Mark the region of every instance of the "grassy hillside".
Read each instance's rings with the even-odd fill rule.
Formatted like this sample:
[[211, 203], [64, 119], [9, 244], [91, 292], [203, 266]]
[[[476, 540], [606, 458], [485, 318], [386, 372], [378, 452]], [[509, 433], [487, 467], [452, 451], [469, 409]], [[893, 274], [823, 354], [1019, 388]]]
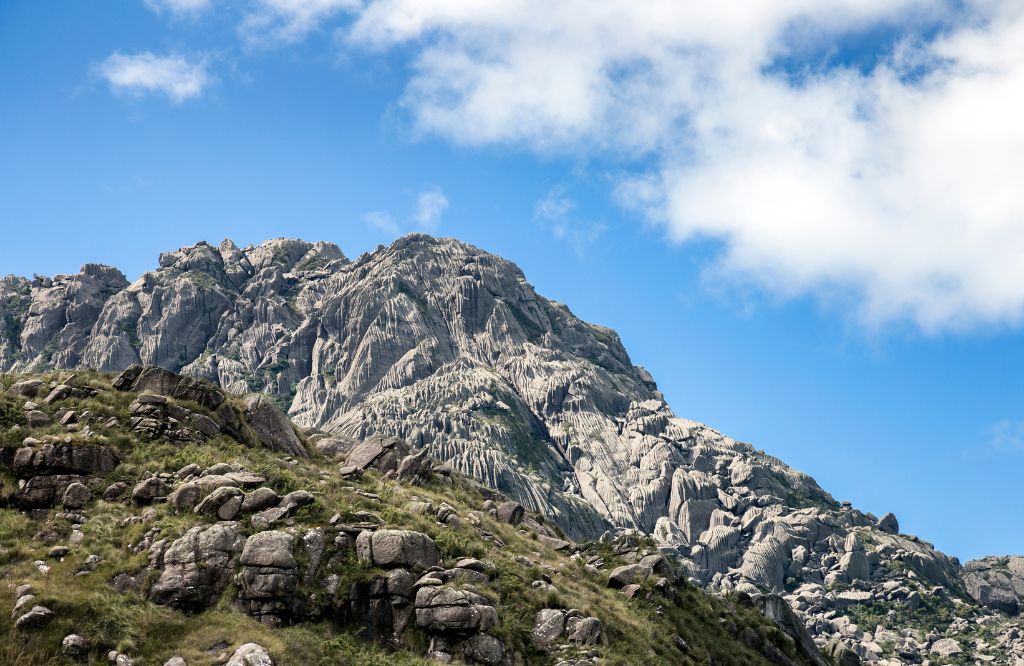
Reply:
[[[434, 474], [426, 481], [403, 483], [370, 470], [356, 479], [341, 476], [338, 462], [312, 451], [309, 459], [289, 458], [257, 445], [247, 433], [243, 443], [223, 434], [203, 442], [181, 443], [143, 436], [129, 428], [134, 393], [113, 390], [110, 375], [80, 371], [69, 383], [87, 393], [46, 404], [42, 399], [53, 385], [69, 381], [67, 373], [35, 376], [45, 383], [38, 397], [28, 398], [6, 392], [25, 376], [0, 376], [0, 478], [0, 622], [0, 664], [73, 664], [61, 651], [62, 638], [73, 632], [87, 639], [89, 663], [104, 663], [113, 649], [143, 664], [160, 664], [176, 654], [192, 665], [223, 663], [237, 645], [253, 641], [264, 646], [279, 666], [318, 664], [422, 664], [432, 638], [412, 623], [401, 633], [400, 644], [386, 649], [362, 638], [361, 619], [337, 610], [346, 600], [330, 597], [321, 578], [303, 582], [296, 593], [309, 611], [280, 627], [271, 627], [244, 613], [237, 604], [238, 584], [234, 578], [211, 608], [190, 614], [149, 601], [149, 591], [161, 572], [150, 564], [149, 545], [163, 539], [173, 541], [195, 525], [217, 523], [219, 518], [176, 509], [169, 501], [142, 506], [125, 496], [112, 502], [100, 498], [112, 483], [124, 482], [130, 491], [148, 472], [173, 475], [191, 463], [203, 469], [225, 462], [265, 478], [263, 485], [282, 495], [298, 490], [310, 491], [316, 500], [273, 527], [298, 536], [313, 528], [378, 520], [383, 526], [425, 533], [434, 540], [447, 567], [461, 558], [476, 558], [487, 564], [488, 580], [471, 587], [495, 606], [501, 623], [489, 632], [503, 642], [513, 663], [548, 664], [572, 657], [603, 664], [770, 664], [764, 653], [783, 653], [803, 664], [790, 638], [749, 606], [709, 595], [683, 582], [657, 587], [653, 578], [643, 579], [633, 599], [607, 586], [609, 570], [654, 550], [651, 544], [583, 544], [557, 550], [533, 530], [501, 522], [484, 509], [487, 492], [460, 475]], [[45, 441], [61, 437], [73, 445], [98, 444], [115, 451], [121, 462], [111, 471], [85, 477], [92, 496], [80, 510], [69, 511], [59, 506], [29, 510], [18, 505], [19, 481], [9, 462], [28, 437]], [[537, 648], [531, 636], [537, 611], [546, 608], [576, 609], [601, 622], [601, 636], [596, 645], [576, 646], [568, 642], [549, 654]], [[330, 542], [324, 557], [332, 554], [340, 598], [356, 582], [373, 580], [384, 573]], [[38, 628], [14, 629], [14, 588], [30, 584], [37, 604], [53, 610], [54, 618]], [[427, 503], [450, 506], [458, 518], [442, 523], [421, 508]], [[29, 428], [25, 405], [30, 400], [54, 423]], [[171, 403], [214, 419], [218, 415], [194, 402], [171, 399]], [[237, 521], [243, 537], [259, 531], [242, 516]], [[130, 578], [138, 587], [118, 592], [113, 582]], [[72, 539], [74, 522], [81, 521], [80, 535]], [[78, 417], [60, 424], [69, 409]]]

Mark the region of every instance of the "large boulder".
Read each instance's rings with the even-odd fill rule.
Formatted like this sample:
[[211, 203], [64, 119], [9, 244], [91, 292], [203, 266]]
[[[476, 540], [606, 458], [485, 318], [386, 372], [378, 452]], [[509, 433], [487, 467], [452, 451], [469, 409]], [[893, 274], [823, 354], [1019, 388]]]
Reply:
[[486, 598], [471, 591], [457, 589], [446, 586], [420, 587], [416, 593], [415, 608], [417, 626], [431, 633], [471, 634], [485, 631], [498, 624], [497, 612]]
[[652, 574], [652, 568], [638, 563], [636, 564], [623, 565], [612, 570], [609, 576], [608, 586], [612, 588], [623, 588], [629, 585], [638, 583]]
[[565, 631], [566, 617], [565, 611], [554, 609], [542, 609], [536, 614], [533, 628], [531, 632], [531, 639], [538, 648], [546, 649], [559, 640]]
[[53, 506], [72, 484], [84, 482], [84, 477], [77, 475], [60, 474], [62, 475], [35, 476], [29, 479], [12, 498], [12, 504], [23, 509], [45, 508]]
[[409, 454], [409, 449], [403, 440], [395, 437], [386, 438], [378, 436], [374, 436], [367, 439], [355, 447], [349, 455], [346, 461], [344, 470], [360, 471], [370, 469], [374, 469], [383, 473], [396, 472], [402, 459]]
[[239, 587], [238, 602], [243, 611], [264, 623], [273, 626], [282, 624], [293, 615], [297, 602], [295, 598], [299, 582], [298, 564], [294, 554], [294, 539], [290, 534], [280, 531], [264, 531], [253, 535], [247, 540], [239, 560], [243, 567], [236, 579]]
[[829, 658], [835, 666], [861, 666], [861, 659], [854, 651], [837, 638], [834, 638], [826, 644], [822, 650], [823, 655]]
[[231, 580], [231, 559], [241, 548], [243, 541], [236, 523], [225, 522], [206, 526], [194, 526], [167, 548], [162, 557], [163, 568], [157, 581], [150, 590], [149, 596], [155, 603], [172, 606], [185, 611], [200, 611], [214, 604]]
[[65, 474], [79, 474], [86, 475], [111, 472], [120, 462], [118, 456], [110, 449], [101, 445], [85, 442], [62, 441], [44, 443], [40, 446], [25, 446], [18, 449], [14, 456], [12, 468], [17, 476], [24, 478], [40, 475]]
[[404, 567], [414, 570], [421, 571], [440, 563], [440, 554], [434, 541], [427, 534], [406, 530], [379, 530], [374, 532], [364, 531], [359, 534], [356, 541], [357, 555], [363, 561], [373, 565], [386, 568], [393, 567]]
[[273, 400], [262, 394], [250, 394], [244, 399], [245, 409], [245, 419], [260, 441], [263, 446], [271, 450], [282, 452], [295, 457], [308, 458], [308, 454], [288, 417]]
[[892, 512], [888, 512], [878, 520], [877, 525], [880, 530], [892, 534], [899, 534], [899, 524], [897, 518]]
[[215, 516], [222, 520], [233, 520], [239, 512], [245, 495], [241, 489], [231, 486], [224, 486], [218, 488], [203, 499], [194, 509], [197, 514]]

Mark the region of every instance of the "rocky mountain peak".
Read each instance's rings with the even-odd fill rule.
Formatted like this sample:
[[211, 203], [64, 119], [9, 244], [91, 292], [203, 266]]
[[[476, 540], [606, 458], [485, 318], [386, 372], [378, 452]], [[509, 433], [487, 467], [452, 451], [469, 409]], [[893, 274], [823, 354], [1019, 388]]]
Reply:
[[[0, 370], [15, 371], [87, 367], [116, 372], [135, 364], [159, 366], [218, 384], [231, 394], [265, 393], [303, 427], [319, 429], [347, 441], [390, 437], [550, 518], [574, 540], [633, 531], [647, 535], [678, 558], [691, 580], [722, 590], [781, 592], [804, 617], [813, 636], [842, 635], [835, 614], [868, 603], [906, 603], [947, 618], [941, 606], [971, 600], [995, 612], [1020, 607], [1019, 571], [1000, 560], [963, 566], [919, 538], [902, 534], [895, 516], [877, 517], [835, 500], [811, 478], [771, 456], [672, 412], [649, 373], [633, 364], [615, 331], [580, 320], [565, 306], [540, 296], [515, 264], [461, 242], [414, 233], [351, 261], [333, 244], [276, 239], [242, 249], [227, 239], [217, 247], [203, 243], [161, 255], [158, 267], [130, 285], [116, 269], [88, 265], [78, 275], [30, 280], [10, 277], [0, 282]], [[892, 636], [857, 642], [862, 658], [882, 655]]]

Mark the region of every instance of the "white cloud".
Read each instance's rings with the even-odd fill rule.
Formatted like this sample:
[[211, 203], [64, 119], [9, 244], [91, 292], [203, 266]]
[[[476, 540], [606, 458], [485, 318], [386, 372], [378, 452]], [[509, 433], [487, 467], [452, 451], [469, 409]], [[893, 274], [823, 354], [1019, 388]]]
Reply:
[[[937, 0], [754, 0], [742, 3], [686, 3], [675, 0], [587, 2], [583, 0], [468, 3], [457, 0], [371, 0], [355, 19], [346, 40], [354, 48], [414, 47], [413, 72], [402, 101], [418, 130], [469, 145], [506, 144], [551, 153], [603, 152], [649, 166], [618, 186], [618, 199], [643, 211], [678, 243], [701, 237], [720, 240], [722, 250], [713, 267], [717, 277], [745, 282], [784, 296], [845, 294], [855, 298], [857, 318], [871, 326], [908, 319], [929, 332], [1024, 321], [1024, 122], [1024, 6], [1009, 0], [968, 0], [961, 9]], [[887, 26], [907, 36], [893, 54], [868, 71], [824, 65], [820, 55], [848, 34]], [[806, 66], [797, 78], [772, 67], [781, 56]], [[935, 37], [921, 26], [943, 24]]]
[[282, 43], [293, 43], [302, 39], [319, 28], [323, 22], [344, 12], [358, 10], [362, 5], [361, 0], [255, 0], [242, 22], [240, 31], [244, 39], [251, 44], [260, 45], [270, 45]]
[[212, 80], [206, 70], [207, 65], [204, 60], [190, 61], [180, 55], [158, 56], [149, 52], [144, 52], [133, 55], [113, 54], [101, 62], [94, 65], [94, 72], [105, 80], [115, 92], [134, 95], [155, 94], [164, 94], [177, 104], [199, 96], [203, 90]]
[[437, 231], [444, 213], [451, 203], [439, 187], [431, 186], [420, 191], [417, 195], [413, 208], [404, 221], [400, 221], [391, 213], [384, 211], [372, 211], [364, 216], [365, 221], [374, 227], [388, 234], [395, 235], [411, 230], [423, 231], [432, 233]]
[[413, 220], [418, 227], [425, 231], [436, 231], [444, 212], [449, 206], [449, 201], [440, 188], [432, 187], [418, 193]]
[[162, 13], [166, 12], [179, 17], [199, 14], [208, 9], [212, 6], [213, 0], [144, 0], [146, 6], [157, 13]]

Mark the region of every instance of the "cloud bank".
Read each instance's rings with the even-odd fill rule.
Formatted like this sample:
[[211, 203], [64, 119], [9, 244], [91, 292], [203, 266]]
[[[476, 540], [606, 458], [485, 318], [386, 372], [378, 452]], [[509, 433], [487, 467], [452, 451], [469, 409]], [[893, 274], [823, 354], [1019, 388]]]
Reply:
[[[1021, 322], [1024, 309], [1024, 139], [1024, 5], [996, 0], [974, 0], [961, 7], [914, 0], [782, 0], [728, 3], [536, 1], [469, 3], [453, 0], [373, 0], [357, 15], [346, 34], [349, 47], [375, 50], [414, 49], [413, 71], [401, 102], [419, 132], [439, 135], [461, 145], [505, 145], [556, 154], [608, 154], [637, 172], [619, 183], [617, 199], [663, 227], [674, 242], [712, 238], [721, 242], [712, 272], [717, 279], [741, 281], [787, 297], [842, 294], [861, 322], [873, 326], [909, 320], [928, 332]], [[896, 46], [866, 67], [843, 66], [825, 57], [877, 29], [901, 34]]]

